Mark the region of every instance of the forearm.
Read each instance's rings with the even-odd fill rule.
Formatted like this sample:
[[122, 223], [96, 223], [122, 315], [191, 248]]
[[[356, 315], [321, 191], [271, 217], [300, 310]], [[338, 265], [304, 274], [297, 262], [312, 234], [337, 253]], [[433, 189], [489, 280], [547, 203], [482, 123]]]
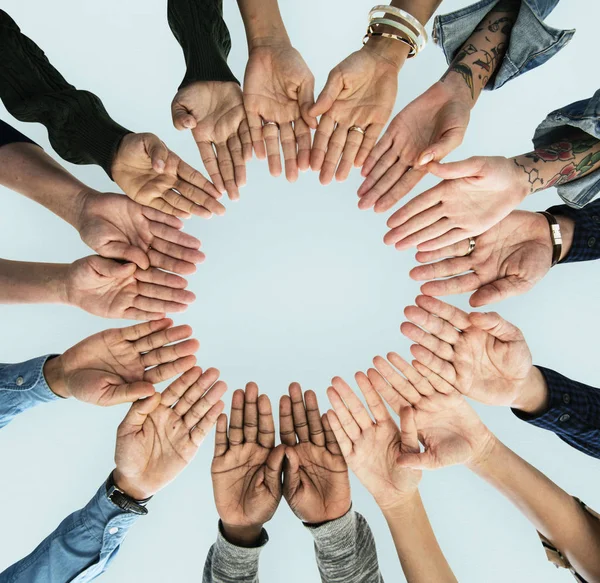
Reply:
[[59, 264], [24, 262], [0, 259], [0, 303], [4, 304], [53, 303], [67, 303], [66, 290], [66, 282], [68, 274], [68, 264]]
[[382, 511], [389, 526], [403, 571], [408, 583], [427, 583], [434, 581], [441, 583], [457, 581], [437, 541], [418, 491], [413, 495], [394, 507]]
[[568, 559], [577, 571], [589, 581], [600, 581], [600, 522], [587, 513], [575, 500], [535, 468], [526, 462], [496, 439], [488, 454], [469, 468], [494, 487], [507, 498], [527, 517], [537, 530], [551, 541]]
[[451, 83], [458, 83], [470, 94], [470, 105], [474, 106], [484, 88], [493, 79], [506, 52], [512, 28], [518, 15], [520, 0], [501, 0], [486, 16], [461, 48], [443, 76], [441, 81]]
[[290, 44], [290, 39], [288, 35], [282, 18], [277, 0], [238, 0], [238, 4], [245, 28], [249, 52], [254, 48], [275, 43], [280, 44]]
[[14, 143], [0, 148], [0, 184], [24, 195], [45, 207], [76, 228], [80, 212], [85, 198], [85, 194], [89, 189], [55, 161], [40, 148], [32, 144], [20, 143]]
[[113, 158], [121, 140], [129, 131], [112, 120], [97, 96], [89, 92], [78, 90], [67, 82], [48, 60], [42, 50], [30, 39], [21, 33], [20, 29], [7, 13], [0, 9], [0, 52], [3, 56], [3, 64], [0, 68], [0, 97], [9, 112], [21, 121], [38, 122], [46, 126], [51, 144], [61, 157], [75, 164], [99, 164], [109, 175]]
[[600, 166], [600, 140], [580, 130], [567, 127], [564, 137], [553, 136], [555, 141], [551, 144], [537, 147], [534, 151], [511, 158], [522, 173], [522, 183], [533, 193], [555, 186], [559, 186], [573, 181], [597, 170]]

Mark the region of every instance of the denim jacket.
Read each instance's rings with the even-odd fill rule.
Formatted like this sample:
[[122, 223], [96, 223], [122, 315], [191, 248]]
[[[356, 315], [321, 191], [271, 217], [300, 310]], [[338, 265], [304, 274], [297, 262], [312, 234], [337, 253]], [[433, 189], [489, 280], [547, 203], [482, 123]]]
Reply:
[[[29, 555], [0, 573], [0, 583], [60, 583], [71, 582], [84, 583], [92, 580], [105, 571], [118, 552], [121, 542], [138, 516], [122, 510], [107, 498], [106, 484], [103, 484], [88, 504], [70, 515]], [[50, 389], [44, 377], [43, 366], [50, 356], [43, 356], [18, 364], [0, 364], [0, 427], [4, 427], [17, 415], [39, 404], [60, 399]]]
[[[485, 89], [497, 89], [512, 79], [543, 64], [564, 47], [571, 39], [575, 31], [554, 29], [544, 23], [544, 18], [558, 5], [559, 0], [521, 0], [521, 7], [516, 21], [513, 27], [508, 48], [492, 84], [488, 84]], [[433, 41], [440, 45], [449, 64], [453, 59], [459, 50], [471, 35], [484, 17], [495, 7], [499, 0], [481, 0], [472, 5], [449, 14], [435, 17], [433, 29]]]

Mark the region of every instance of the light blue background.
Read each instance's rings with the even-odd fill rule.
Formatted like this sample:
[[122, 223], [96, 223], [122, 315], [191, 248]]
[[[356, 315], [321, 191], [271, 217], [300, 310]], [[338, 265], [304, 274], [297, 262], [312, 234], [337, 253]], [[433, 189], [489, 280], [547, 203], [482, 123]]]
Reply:
[[[419, 286], [406, 275], [415, 262], [412, 252], [399, 253], [382, 245], [386, 217], [357, 210], [355, 193], [362, 180], [356, 170], [347, 182], [323, 188], [314, 173], [304, 174], [294, 186], [269, 176], [266, 163], [251, 161], [241, 202], [229, 204], [226, 216], [206, 222], [195, 217], [185, 228], [202, 239], [207, 261], [189, 281], [198, 301], [174, 321], [192, 325], [200, 342], [199, 365], [219, 367], [231, 391], [254, 379], [275, 404], [292, 380], [317, 391], [325, 410], [325, 390], [332, 376], [341, 375], [350, 380], [355, 371], [367, 369], [373, 356], [393, 349], [407, 355], [409, 343], [398, 333], [403, 308], [413, 301]], [[167, 25], [165, 0], [104, 0], [100, 2], [3, 0], [2, 5], [73, 85], [98, 93], [113, 118], [134, 131], [153, 131], [186, 160], [202, 168], [192, 137], [172, 128], [169, 105], [185, 70], [182, 54]], [[13, 422], [0, 436], [2, 475], [0, 482], [0, 570], [29, 553], [67, 514], [86, 503], [112, 468], [115, 430], [127, 407], [101, 409], [71, 401], [39, 407]], [[426, 474], [420, 489], [439, 541], [460, 582], [485, 583], [569, 581], [571, 576], [548, 565], [533, 528], [507, 501], [463, 467]], [[511, 155], [528, 151], [535, 126], [550, 110], [592, 94], [598, 87], [596, 60], [598, 4], [582, 0], [561, 3], [548, 20], [553, 26], [579, 29], [572, 43], [547, 64], [493, 94], [485, 94], [475, 109], [465, 143], [450, 159], [460, 159], [476, 154]], [[211, 437], [182, 476], [153, 500], [150, 513], [131, 530], [118, 558], [104, 578], [105, 583], [140, 581], [151, 583], [200, 581], [205, 556], [215, 537], [217, 520], [210, 479]], [[557, 267], [530, 294], [501, 303], [497, 311], [523, 329], [536, 361], [582, 381], [598, 385], [599, 265], [592, 263]], [[319, 91], [330, 69], [360, 45], [369, 4], [355, 0], [281, 2], [290, 37], [314, 72]], [[130, 322], [107, 321], [66, 306], [0, 306], [1, 360], [12, 363], [45, 353], [59, 352], [96, 331]], [[568, 447], [551, 434], [519, 422], [508, 410], [477, 407], [484, 421], [511, 447], [567, 490], [599, 509], [599, 462]], [[69, 262], [91, 253], [68, 225], [18, 194], [0, 188], [0, 257], [32, 261]], [[267, 528], [272, 540], [261, 556], [261, 582], [305, 583], [318, 580], [310, 536], [284, 503]], [[446, 67], [441, 51], [433, 45], [403, 68], [395, 113], [439, 78]], [[354, 508], [366, 516], [375, 532], [381, 566], [386, 581], [403, 580], [391, 537], [378, 509], [362, 486], [353, 480]], [[241, 80], [246, 57], [245, 37], [235, 2], [227, 0], [225, 12], [233, 40], [230, 65]], [[79, 178], [101, 191], [116, 188], [98, 167], [77, 167], [64, 163]], [[51, 151], [43, 126], [17, 123], [0, 105], [0, 115]], [[523, 207], [538, 210], [558, 202], [553, 190], [532, 197]], [[444, 12], [466, 5], [465, 1], [445, 0]], [[418, 186], [414, 194], [435, 183], [430, 178]], [[456, 304], [466, 308], [464, 296]]]

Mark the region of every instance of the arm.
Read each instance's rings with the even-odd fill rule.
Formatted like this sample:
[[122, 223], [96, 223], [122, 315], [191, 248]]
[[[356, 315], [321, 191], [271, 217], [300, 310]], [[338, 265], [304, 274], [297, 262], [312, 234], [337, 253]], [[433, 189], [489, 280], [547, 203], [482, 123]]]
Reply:
[[0, 304], [7, 304], [20, 303], [24, 304], [33, 303], [68, 303], [66, 290], [69, 265], [65, 264], [36, 263], [4, 260], [0, 258]]
[[36, 144], [33, 141], [23, 134], [15, 129], [13, 127], [1, 120], [0, 121], [0, 147], [13, 143], [25, 143]]
[[541, 534], [552, 542], [569, 561], [576, 571], [588, 581], [600, 582], [600, 521], [582, 508], [580, 504], [535, 468], [522, 459], [496, 439], [487, 454], [469, 465], [470, 469], [490, 484], [506, 497], [522, 512]]

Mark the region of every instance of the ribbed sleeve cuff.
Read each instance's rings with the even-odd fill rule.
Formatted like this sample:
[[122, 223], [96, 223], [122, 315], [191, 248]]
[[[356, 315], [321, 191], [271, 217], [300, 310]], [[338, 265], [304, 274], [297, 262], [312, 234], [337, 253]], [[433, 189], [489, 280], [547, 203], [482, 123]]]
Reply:
[[319, 526], [304, 525], [312, 535], [317, 545], [328, 544], [337, 540], [348, 540], [348, 537], [354, 537], [356, 530], [356, 514], [351, 508], [346, 514], [339, 518], [328, 522]]

